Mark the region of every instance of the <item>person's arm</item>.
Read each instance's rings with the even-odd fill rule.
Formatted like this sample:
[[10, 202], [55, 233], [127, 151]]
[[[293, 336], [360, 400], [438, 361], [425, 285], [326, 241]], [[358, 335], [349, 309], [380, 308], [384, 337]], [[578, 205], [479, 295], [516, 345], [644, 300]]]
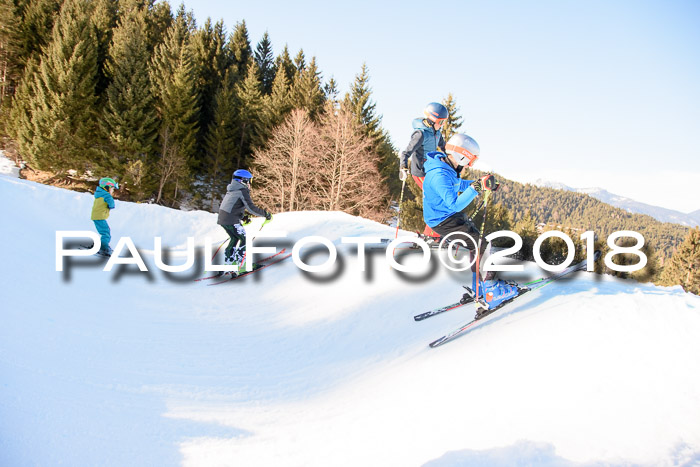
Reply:
[[477, 196], [477, 192], [470, 186], [465, 189], [461, 194], [457, 195], [455, 191], [451, 180], [444, 178], [438, 181], [435, 185], [436, 192], [450, 211], [457, 212], [461, 211], [469, 205]]
[[245, 205], [245, 209], [251, 213], [256, 216], [269, 218], [270, 214], [263, 209], [256, 206], [253, 202], [248, 189], [242, 189], [241, 191], [242, 199]]
[[460, 179], [460, 186], [458, 191], [463, 193], [464, 192], [471, 186], [474, 181], [472, 180], [468, 180]]
[[112, 196], [112, 195], [107, 192], [105, 196], [104, 195], [104, 199], [107, 205], [110, 210], [115, 208], [115, 202]]
[[405, 150], [401, 152], [400, 157], [400, 169], [408, 169], [408, 159], [415, 154], [417, 148], [422, 144], [423, 134], [420, 130], [416, 130], [411, 136], [411, 138]]

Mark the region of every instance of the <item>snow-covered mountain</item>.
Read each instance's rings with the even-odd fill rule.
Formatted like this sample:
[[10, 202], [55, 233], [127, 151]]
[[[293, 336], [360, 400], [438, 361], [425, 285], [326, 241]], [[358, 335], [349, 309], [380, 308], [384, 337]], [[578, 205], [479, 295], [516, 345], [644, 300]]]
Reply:
[[692, 227], [700, 225], [700, 210], [695, 211], [688, 214], [669, 209], [651, 205], [636, 201], [632, 199], [611, 193], [604, 189], [596, 187], [592, 188], [573, 188], [562, 183], [542, 179], [538, 179], [533, 183], [537, 186], [553, 188], [587, 194], [603, 202], [625, 210], [631, 213], [645, 214], [650, 216], [661, 222], [670, 222]]
[[[700, 464], [700, 298], [680, 290], [582, 273], [522, 298], [461, 338], [433, 350], [426, 344], [472, 318], [474, 309], [465, 307], [416, 323], [413, 314], [458, 300], [470, 275], [448, 271], [434, 257], [427, 272], [402, 275], [387, 265], [384, 252], [367, 254], [364, 271], [354, 245], [341, 245], [341, 236], [394, 236], [394, 228], [337, 212], [278, 213], [264, 231], [288, 231], [279, 248], [308, 235], [321, 235], [337, 246], [340, 259], [329, 273], [304, 273], [289, 260], [239, 280], [213, 287], [191, 280], [202, 275], [201, 263], [186, 272], [166, 274], [154, 267], [153, 237], [162, 236], [164, 245], [175, 247], [168, 264], [184, 264], [187, 237], [194, 237], [199, 247], [209, 235], [216, 246], [225, 238], [214, 214], [119, 201], [109, 220], [114, 240], [130, 235], [148, 266], [148, 274], [131, 265], [105, 272], [100, 258], [71, 259], [64, 272], [56, 272], [56, 230], [94, 230], [89, 218], [93, 197], [0, 175], [1, 248], [0, 365], [0, 465], [265, 466], [645, 465], [687, 466]], [[520, 281], [543, 274], [530, 264], [524, 273], [503, 275]], [[306, 261], [321, 264], [328, 255], [314, 253]], [[404, 256], [406, 265], [420, 262], [421, 254]], [[260, 219], [247, 228], [251, 234], [260, 229]]]

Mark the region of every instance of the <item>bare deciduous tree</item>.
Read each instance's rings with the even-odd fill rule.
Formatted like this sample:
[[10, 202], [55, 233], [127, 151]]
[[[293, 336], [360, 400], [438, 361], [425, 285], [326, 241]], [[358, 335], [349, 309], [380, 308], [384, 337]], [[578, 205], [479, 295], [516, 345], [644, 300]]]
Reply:
[[388, 200], [388, 193], [381, 183], [381, 177], [377, 166], [379, 157], [371, 151], [372, 142], [365, 134], [351, 112], [342, 106], [338, 108], [328, 105], [321, 121], [320, 136], [319, 159], [321, 163], [315, 174], [317, 181], [313, 184], [321, 210], [342, 211], [380, 221], [387, 214]]
[[[181, 173], [187, 166], [187, 161], [185, 157], [181, 155], [177, 144], [171, 141], [170, 130], [165, 126], [161, 132], [162, 150], [161, 157], [158, 163], [159, 175], [159, 186], [156, 200], [156, 204], [161, 202], [163, 190], [167, 183], [175, 176], [177, 182]], [[175, 190], [177, 197], [177, 184]]]
[[377, 155], [371, 151], [371, 142], [350, 112], [343, 108], [337, 109], [329, 104], [318, 126], [313, 123], [305, 110], [293, 110], [283, 124], [275, 129], [267, 146], [255, 152], [256, 180], [265, 188], [255, 195], [268, 208], [288, 211], [304, 209], [310, 210], [341, 211], [381, 221], [387, 215], [388, 193], [381, 183], [381, 177], [377, 167]]
[[297, 109], [292, 111], [284, 123], [275, 129], [266, 147], [255, 151], [254, 156], [256, 171], [256, 185], [263, 185], [265, 189], [256, 195], [260, 200], [261, 204], [271, 209], [291, 211], [302, 209], [313, 209], [309, 204], [312, 191], [310, 186], [311, 176], [318, 166], [317, 157], [318, 136], [316, 125], [310, 120], [307, 111]]

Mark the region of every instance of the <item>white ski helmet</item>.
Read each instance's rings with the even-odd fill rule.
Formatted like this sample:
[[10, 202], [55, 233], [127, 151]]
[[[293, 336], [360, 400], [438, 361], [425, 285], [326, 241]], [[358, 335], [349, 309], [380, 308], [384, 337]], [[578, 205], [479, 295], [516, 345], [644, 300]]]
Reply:
[[474, 139], [467, 135], [462, 133], [457, 133], [450, 138], [445, 147], [446, 153], [453, 156], [458, 165], [471, 167], [478, 158], [480, 154], [480, 149], [478, 144]]

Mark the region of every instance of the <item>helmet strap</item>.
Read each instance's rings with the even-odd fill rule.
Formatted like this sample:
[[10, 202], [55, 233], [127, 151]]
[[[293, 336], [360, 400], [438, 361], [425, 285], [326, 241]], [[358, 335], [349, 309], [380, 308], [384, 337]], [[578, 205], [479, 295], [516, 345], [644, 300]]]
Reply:
[[448, 164], [455, 170], [457, 174], [459, 174], [461, 170], [461, 166], [454, 161], [454, 159], [452, 155], [448, 154], [447, 153], [445, 158]]

